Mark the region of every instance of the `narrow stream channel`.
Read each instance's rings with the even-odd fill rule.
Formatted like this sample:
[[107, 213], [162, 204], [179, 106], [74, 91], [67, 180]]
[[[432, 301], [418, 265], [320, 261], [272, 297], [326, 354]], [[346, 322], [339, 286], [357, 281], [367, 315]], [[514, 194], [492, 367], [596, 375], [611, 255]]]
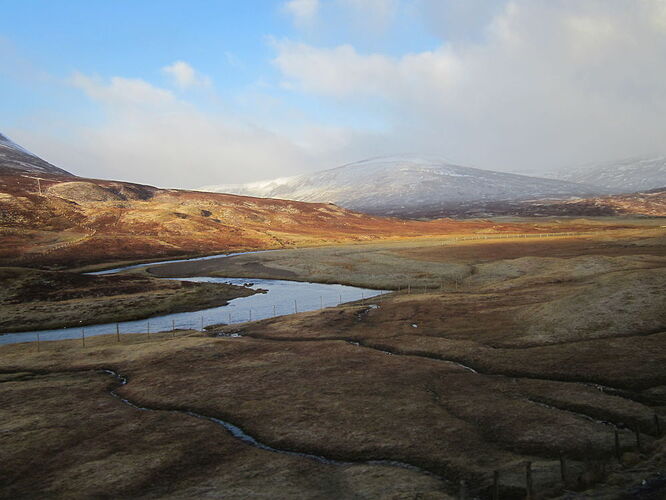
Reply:
[[378, 459], [362, 461], [348, 461], [332, 458], [317, 454], [274, 447], [260, 441], [246, 432], [240, 427], [229, 422], [212, 416], [205, 415], [188, 410], [167, 410], [142, 406], [123, 397], [117, 393], [117, 389], [127, 384], [128, 378], [110, 369], [102, 369], [101, 371], [115, 378], [120, 386], [116, 389], [110, 390], [110, 394], [132, 408], [143, 411], [165, 411], [184, 414], [193, 417], [210, 421], [223, 427], [234, 437], [252, 446], [266, 451], [305, 458], [329, 465], [346, 466], [363, 464], [396, 467], [414, 471], [434, 477], [446, 482], [446, 478], [415, 465], [391, 459]]
[[[193, 277], [177, 279], [181, 281], [224, 283], [249, 287], [267, 292], [230, 300], [228, 305], [187, 312], [160, 315], [140, 320], [24, 332], [12, 332], [0, 335], [0, 344], [27, 342], [54, 340], [70, 339], [116, 333], [118, 327], [119, 334], [132, 333], [152, 333], [177, 329], [191, 329], [202, 330], [207, 326], [224, 323], [233, 324], [291, 314], [295, 312], [305, 312], [338, 305], [342, 303], [372, 298], [386, 292], [381, 290], [367, 289], [337, 284], [327, 284], [278, 280], [246, 278]], [[177, 262], [188, 262], [218, 258], [224, 258], [256, 252], [245, 252], [225, 255], [217, 255], [190, 259], [172, 260], [133, 265], [92, 273], [92, 275], [113, 274], [126, 270]]]

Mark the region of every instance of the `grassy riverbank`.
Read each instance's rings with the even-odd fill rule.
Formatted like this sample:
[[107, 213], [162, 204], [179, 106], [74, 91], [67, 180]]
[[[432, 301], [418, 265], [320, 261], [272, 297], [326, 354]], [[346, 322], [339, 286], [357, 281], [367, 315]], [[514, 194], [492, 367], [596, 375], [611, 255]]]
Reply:
[[[487, 240], [465, 240], [452, 237], [416, 239], [412, 240], [271, 251], [203, 261], [175, 263], [149, 268], [150, 275], [162, 277], [208, 276], [278, 279], [335, 283], [378, 289], [433, 288], [456, 289], [462, 286], [477, 285], [483, 280], [497, 284], [504, 278], [510, 279], [526, 274], [533, 278], [546, 273], [538, 268], [544, 262], [552, 268], [561, 265], [562, 269], [549, 269], [550, 274], [567, 273], [566, 267], [574, 263], [570, 258], [585, 258], [603, 267], [608, 260], [629, 260], [637, 256], [647, 259], [664, 256], [666, 241], [663, 229], [652, 226], [627, 229], [624, 224], [617, 227], [607, 224], [605, 230], [598, 230], [593, 226], [586, 227], [591, 234], [576, 236], [535, 237], [506, 239], [490, 233]], [[525, 268], [508, 272], [507, 262], [523, 263]], [[571, 268], [567, 275], [576, 276], [579, 270]], [[621, 268], [625, 265], [619, 262], [616, 267]]]
[[209, 283], [195, 283], [156, 279], [136, 274], [112, 276], [92, 276], [69, 272], [45, 271], [22, 268], [0, 268], [0, 332], [25, 331], [134, 320], [165, 314], [195, 310], [224, 305], [231, 299], [252, 295], [256, 291], [243, 287]]

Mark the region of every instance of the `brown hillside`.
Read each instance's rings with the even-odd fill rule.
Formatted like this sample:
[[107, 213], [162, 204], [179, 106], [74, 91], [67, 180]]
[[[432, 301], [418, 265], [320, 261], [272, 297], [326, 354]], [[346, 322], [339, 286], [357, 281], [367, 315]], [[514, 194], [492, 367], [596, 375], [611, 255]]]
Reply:
[[[444, 219], [429, 222], [409, 221], [363, 215], [333, 205], [247, 197], [225, 194], [166, 189], [121, 182], [43, 175], [39, 186], [36, 180], [26, 175], [0, 175], [0, 230], [2, 237], [0, 248], [0, 264], [28, 266], [74, 266], [121, 260], [152, 259], [175, 256], [255, 249], [284, 248], [391, 238], [409, 238], [473, 233], [554, 231], [545, 225], [496, 224], [489, 221], [455, 221]], [[558, 231], [576, 230], [576, 226], [560, 227]]]

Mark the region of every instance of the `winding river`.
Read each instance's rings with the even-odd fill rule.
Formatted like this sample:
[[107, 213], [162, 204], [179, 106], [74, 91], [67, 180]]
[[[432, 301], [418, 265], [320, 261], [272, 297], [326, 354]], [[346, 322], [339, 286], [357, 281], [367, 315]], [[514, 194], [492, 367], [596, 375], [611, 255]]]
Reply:
[[[36, 331], [0, 334], [0, 344], [40, 341], [69, 339], [108, 334], [115, 334], [118, 328], [119, 333], [148, 333], [179, 329], [191, 329], [202, 330], [207, 326], [224, 323], [231, 324], [314, 310], [337, 305], [341, 303], [360, 300], [380, 295], [386, 291], [361, 288], [337, 284], [327, 284], [281, 280], [242, 278], [194, 277], [177, 279], [181, 281], [228, 283], [241, 286], [249, 285], [251, 288], [267, 292], [230, 300], [228, 305], [194, 311], [155, 316], [140, 320]], [[149, 267], [178, 262], [188, 262], [213, 259], [258, 252], [244, 252], [224, 255], [217, 255], [188, 259], [171, 260], [132, 265], [88, 274], [94, 275], [113, 274], [128, 270]]]

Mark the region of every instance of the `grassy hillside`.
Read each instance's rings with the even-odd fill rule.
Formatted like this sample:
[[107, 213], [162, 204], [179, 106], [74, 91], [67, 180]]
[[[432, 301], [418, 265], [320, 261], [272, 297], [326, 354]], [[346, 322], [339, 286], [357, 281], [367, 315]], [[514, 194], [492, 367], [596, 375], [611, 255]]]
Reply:
[[444, 219], [430, 222], [407, 221], [363, 215], [328, 204], [316, 204], [191, 191], [160, 189], [149, 186], [118, 182], [43, 175], [39, 185], [29, 176], [7, 174], [0, 177], [0, 230], [2, 237], [0, 248], [0, 265], [71, 267], [94, 263], [138, 259], [155, 259], [172, 256], [230, 251], [246, 249], [287, 248], [345, 242], [368, 241], [383, 238], [409, 238], [425, 236], [482, 232], [528, 232], [554, 230], [549, 228], [509, 224], [497, 224], [487, 221], [453, 221]]

